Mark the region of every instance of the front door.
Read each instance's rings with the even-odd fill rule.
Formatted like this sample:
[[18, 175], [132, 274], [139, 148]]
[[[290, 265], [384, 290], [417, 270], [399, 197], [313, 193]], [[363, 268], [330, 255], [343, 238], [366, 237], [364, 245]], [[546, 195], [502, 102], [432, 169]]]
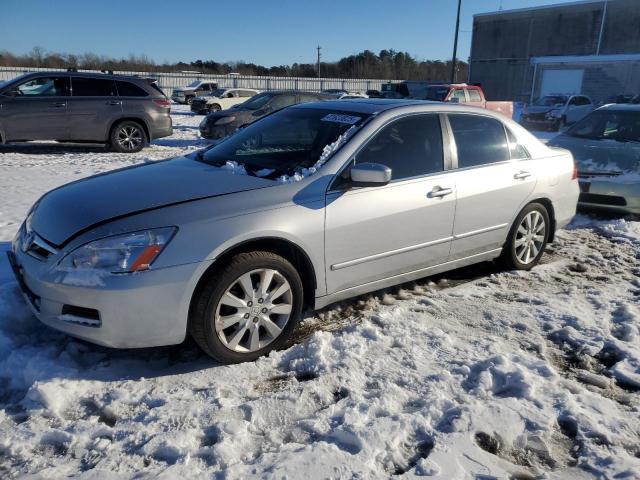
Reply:
[[446, 261], [449, 255], [455, 209], [455, 192], [452, 174], [445, 171], [440, 117], [436, 114], [416, 114], [396, 120], [381, 129], [356, 155], [354, 162], [384, 164], [392, 169], [392, 180], [388, 185], [372, 187], [356, 187], [349, 183], [347, 171], [331, 189], [326, 198], [325, 250], [327, 293], [332, 293], [432, 266]]
[[2, 109], [3, 123], [5, 127], [6, 141], [31, 140], [68, 140], [69, 132], [67, 110], [69, 90], [69, 78], [65, 76], [51, 77], [35, 77], [16, 86], [9, 96], [2, 96]]
[[519, 145], [512, 133], [507, 131], [499, 120], [481, 115], [469, 114], [448, 114], [457, 154], [457, 168], [453, 172], [457, 196], [456, 212], [453, 233], [454, 238], [451, 253], [451, 260], [467, 257], [497, 249], [503, 246], [515, 215], [520, 210], [535, 187], [537, 175], [537, 162], [529, 159], [526, 151]]

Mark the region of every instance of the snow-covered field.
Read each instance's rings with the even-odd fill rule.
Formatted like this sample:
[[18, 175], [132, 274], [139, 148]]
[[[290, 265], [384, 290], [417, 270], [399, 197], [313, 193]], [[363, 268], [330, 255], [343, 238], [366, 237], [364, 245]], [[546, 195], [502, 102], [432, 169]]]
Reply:
[[[203, 356], [191, 342], [168, 348], [115, 351], [83, 343], [44, 327], [30, 315], [11, 276], [6, 259], [0, 258], [0, 478], [34, 477], [127, 478], [386, 478], [395, 476], [449, 479], [536, 478], [640, 478], [640, 221], [598, 220], [579, 215], [568, 230], [561, 232], [541, 265], [529, 272], [505, 272], [488, 263], [369, 295], [306, 316], [293, 347], [246, 365], [220, 366]], [[196, 127], [201, 117], [192, 115], [183, 107], [174, 107], [175, 134], [136, 155], [118, 155], [98, 148], [0, 147], [0, 249], [5, 250], [30, 205], [45, 191], [73, 179], [138, 162], [159, 160], [201, 146]]]

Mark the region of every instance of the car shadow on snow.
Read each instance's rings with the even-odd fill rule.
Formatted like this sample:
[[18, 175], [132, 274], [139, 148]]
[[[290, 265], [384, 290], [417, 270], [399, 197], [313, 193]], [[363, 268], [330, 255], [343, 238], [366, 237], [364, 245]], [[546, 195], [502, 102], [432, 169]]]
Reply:
[[0, 145], [0, 154], [7, 153], [17, 153], [33, 155], [55, 155], [71, 153], [104, 153], [109, 151], [105, 145], [99, 144], [43, 143], [28, 143], [21, 144], [10, 144]]

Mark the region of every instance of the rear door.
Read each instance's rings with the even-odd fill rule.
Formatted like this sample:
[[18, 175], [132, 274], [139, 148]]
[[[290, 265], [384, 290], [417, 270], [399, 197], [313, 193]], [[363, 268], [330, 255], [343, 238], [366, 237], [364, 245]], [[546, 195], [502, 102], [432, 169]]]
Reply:
[[327, 194], [326, 205], [325, 250], [327, 292], [331, 293], [420, 270], [446, 261], [449, 255], [456, 202], [453, 175], [446, 170], [440, 116], [436, 114], [416, 114], [394, 120], [378, 131], [355, 156], [354, 164], [370, 162], [387, 165], [392, 171], [392, 181], [385, 186], [355, 187], [349, 184], [347, 170]]
[[115, 118], [121, 117], [122, 109], [122, 102], [117, 96], [117, 92], [114, 80], [105, 78], [99, 78], [71, 76], [71, 96], [69, 100], [69, 108], [70, 140], [104, 142], [106, 138], [108, 127]]
[[512, 222], [516, 214], [523, 206], [535, 187], [537, 163], [530, 159], [526, 151], [517, 141], [512, 132], [508, 132], [503, 123], [497, 119], [479, 114], [447, 114], [454, 145], [453, 174], [457, 196], [457, 202], [453, 233], [451, 260], [462, 258], [501, 248], [505, 241]]
[[125, 80], [116, 80], [116, 84], [118, 95], [118, 99], [122, 105], [122, 115], [124, 116], [142, 119], [148, 122], [150, 119], [147, 113], [147, 109], [157, 110], [157, 107], [151, 101], [150, 94], [144, 89], [132, 82]]
[[69, 125], [67, 110], [70, 87], [69, 86], [69, 76], [53, 76], [49, 77], [36, 77], [16, 85], [14, 95], [2, 97], [2, 117], [7, 141], [24, 140], [69, 140]]

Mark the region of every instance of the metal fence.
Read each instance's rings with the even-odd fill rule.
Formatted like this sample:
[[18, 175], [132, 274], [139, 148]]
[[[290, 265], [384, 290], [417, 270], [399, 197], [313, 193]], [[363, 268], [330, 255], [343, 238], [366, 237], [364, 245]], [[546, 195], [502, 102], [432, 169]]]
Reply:
[[[136, 75], [155, 78], [165, 93], [170, 96], [175, 88], [183, 87], [196, 80], [208, 80], [217, 82], [219, 87], [241, 87], [265, 90], [292, 89], [296, 90], [317, 91], [329, 89], [342, 89], [357, 92], [364, 92], [371, 89], [380, 90], [382, 85], [386, 83], [397, 83], [401, 80], [365, 79], [317, 78], [227, 75], [210, 75], [206, 74], [178, 72], [174, 73], [159, 72], [114, 71], [113, 74]], [[21, 67], [0, 67], [0, 81], [9, 80], [25, 73], [44, 71], [60, 71], [60, 69]], [[100, 73], [96, 70], [78, 70], [83, 71]]]

